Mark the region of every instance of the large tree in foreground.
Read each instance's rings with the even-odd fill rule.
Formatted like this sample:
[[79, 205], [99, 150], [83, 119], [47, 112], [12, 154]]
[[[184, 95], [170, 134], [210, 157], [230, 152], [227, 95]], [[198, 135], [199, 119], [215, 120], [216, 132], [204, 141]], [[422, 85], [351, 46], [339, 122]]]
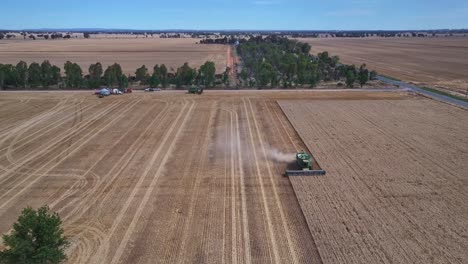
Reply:
[[29, 207], [24, 209], [17, 222], [13, 226], [11, 234], [3, 236], [3, 240], [6, 247], [4, 251], [0, 252], [0, 263], [5, 264], [16, 263], [20, 264], [25, 263], [35, 264], [44, 263], [59, 263], [65, 260], [66, 256], [63, 250], [70, 244], [63, 235], [64, 231], [61, 227], [62, 222], [58, 214], [50, 212], [48, 207], [42, 207], [36, 210]]

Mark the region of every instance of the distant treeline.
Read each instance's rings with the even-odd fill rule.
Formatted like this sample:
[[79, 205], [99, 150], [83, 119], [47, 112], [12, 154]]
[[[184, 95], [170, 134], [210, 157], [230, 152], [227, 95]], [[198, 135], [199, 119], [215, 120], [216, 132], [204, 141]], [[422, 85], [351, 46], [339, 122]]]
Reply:
[[439, 29], [437, 30], [360, 30], [340, 31], [336, 30], [324, 31], [319, 30], [289, 31], [257, 31], [253, 30], [241, 31], [237, 30], [233, 31], [210, 31], [188, 30], [177, 30], [173, 31], [159, 30], [63, 30], [69, 33], [52, 32], [44, 30], [12, 31], [0, 30], [0, 39], [6, 38], [8, 39], [17, 37], [13, 33], [19, 33], [24, 39], [29, 38], [33, 39], [37, 38], [52, 39], [70, 38], [75, 33], [82, 33], [86, 39], [92, 35], [107, 34], [145, 36], [147, 37], [157, 35], [161, 38], [181, 38], [188, 37], [200, 39], [208, 39], [208, 41], [203, 41], [204, 44], [215, 44], [209, 39], [218, 40], [216, 39], [233, 38], [237, 39], [247, 36], [247, 40], [251, 37], [275, 35], [279, 37], [308, 38], [329, 37], [334, 38], [349, 37], [353, 38], [374, 37], [428, 37], [468, 35], [468, 29]]
[[364, 64], [358, 69], [353, 65], [347, 65], [341, 64], [338, 56], [329, 56], [328, 52], [319, 53], [317, 56], [310, 55], [311, 45], [286, 38], [272, 36], [264, 38], [260, 36], [244, 40], [242, 44], [238, 45], [237, 51], [241, 59], [241, 70], [239, 77], [244, 86], [263, 88], [281, 87], [285, 88], [294, 87], [315, 86], [321, 81], [336, 81], [345, 80], [348, 87], [352, 87], [356, 81], [362, 86], [375, 77], [377, 73], [368, 71]]
[[104, 71], [102, 64], [98, 62], [89, 66], [87, 75], [86, 75], [78, 64], [67, 61], [64, 66], [64, 75], [61, 74], [61, 69], [45, 60], [42, 64], [32, 63], [28, 66], [27, 62], [21, 61], [17, 65], [5, 64], [0, 64], [0, 89], [69, 89], [98, 88], [102, 86], [112, 87], [127, 88], [131, 82], [136, 85], [147, 85], [154, 88], [159, 87], [166, 88], [172, 85], [178, 88], [194, 84], [198, 85], [202, 85], [209, 88], [218, 85], [227, 84], [229, 80], [228, 75], [229, 68], [222, 74], [216, 74], [216, 70], [214, 62], [208, 61], [198, 69], [192, 68], [186, 63], [175, 70], [167, 68], [164, 64], [160, 65], [155, 65], [151, 74], [145, 65], [137, 69], [134, 76], [128, 76], [123, 73], [121, 66], [117, 63], [110, 66]]
[[[28, 38], [31, 39], [36, 40], [36, 38], [52, 39], [70, 39], [71, 37], [71, 35], [69, 34], [55, 33], [48, 34], [50, 33], [40, 34], [30, 34], [23, 32], [20, 33], [20, 34], [24, 39]], [[16, 38], [16, 36], [12, 34], [0, 33], [0, 40], [5, 38], [7, 39]]]

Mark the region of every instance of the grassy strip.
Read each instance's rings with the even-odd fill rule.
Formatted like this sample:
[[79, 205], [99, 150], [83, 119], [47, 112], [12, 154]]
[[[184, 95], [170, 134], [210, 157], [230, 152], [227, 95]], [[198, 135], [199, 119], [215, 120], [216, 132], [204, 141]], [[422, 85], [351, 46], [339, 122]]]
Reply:
[[402, 80], [389, 76], [381, 74], [379, 74], [379, 75], [388, 79], [390, 79], [396, 81], [402, 81]]
[[418, 87], [420, 88], [427, 91], [442, 95], [455, 99], [460, 100], [466, 102], [468, 102], [468, 99], [445, 92], [432, 88], [426, 87]]

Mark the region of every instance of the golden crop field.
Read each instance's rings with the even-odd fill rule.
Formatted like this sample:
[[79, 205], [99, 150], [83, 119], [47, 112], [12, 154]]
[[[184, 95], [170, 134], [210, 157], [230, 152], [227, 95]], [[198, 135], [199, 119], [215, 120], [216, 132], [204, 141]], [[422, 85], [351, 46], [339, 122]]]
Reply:
[[333, 38], [299, 39], [312, 45], [312, 53], [327, 51], [332, 55], [339, 55], [344, 64], [359, 64], [366, 63], [369, 68], [385, 75], [422, 85], [445, 88], [451, 90], [457, 91], [464, 94], [468, 88], [468, 38], [464, 37], [458, 37], [454, 38], [360, 38], [356, 39], [346, 38]]
[[175, 70], [186, 62], [192, 67], [198, 67], [209, 60], [215, 62], [217, 72], [223, 72], [227, 65], [227, 46], [219, 45], [206, 45], [196, 44], [197, 39], [185, 38], [173, 39], [151, 38], [124, 38], [114, 39], [110, 38], [86, 39], [55, 40], [0, 40], [0, 63], [7, 64], [17, 64], [21, 59], [29, 63], [35, 62], [42, 63], [45, 59], [62, 68], [66, 60], [78, 63], [86, 75], [90, 64], [100, 62], [106, 67], [114, 63], [118, 63], [122, 66], [124, 73], [134, 75], [137, 68], [145, 65], [151, 73], [155, 64], [166, 64], [169, 70], [171, 67]]
[[[466, 164], [468, 147], [466, 110], [399, 92], [345, 91], [209, 91], [200, 96], [168, 91], [151, 93], [138, 92], [100, 99], [88, 92], [2, 92], [0, 99], [0, 233], [7, 233], [24, 207], [48, 205], [62, 217], [65, 234], [72, 242], [66, 252], [70, 263], [151, 263], [156, 260], [167, 263], [399, 263], [428, 262], [466, 263], [467, 229]], [[294, 159], [294, 152], [309, 148], [327, 175], [322, 177], [284, 177], [283, 172]]]

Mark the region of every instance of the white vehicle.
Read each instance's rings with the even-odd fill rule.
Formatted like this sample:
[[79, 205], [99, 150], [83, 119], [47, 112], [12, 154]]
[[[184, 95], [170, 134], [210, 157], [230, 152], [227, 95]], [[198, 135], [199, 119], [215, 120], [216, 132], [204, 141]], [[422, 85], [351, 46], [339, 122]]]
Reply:
[[122, 95], [124, 93], [118, 89], [113, 89], [112, 92], [112, 94], [118, 95]]

